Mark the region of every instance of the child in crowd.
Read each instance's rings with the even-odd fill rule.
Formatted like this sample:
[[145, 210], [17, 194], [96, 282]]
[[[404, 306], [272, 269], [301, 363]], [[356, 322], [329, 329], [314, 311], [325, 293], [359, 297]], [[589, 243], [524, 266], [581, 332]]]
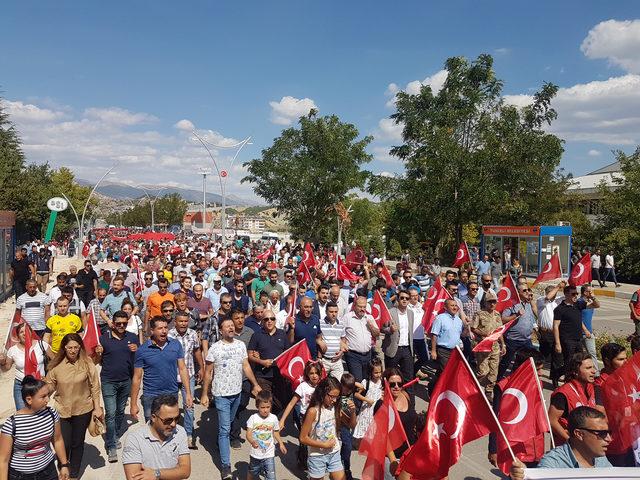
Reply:
[[251, 445], [250, 456], [250, 460], [248, 472], [248, 480], [259, 479], [264, 475], [265, 480], [276, 480], [275, 469], [275, 444], [277, 441], [281, 454], [286, 454], [287, 450], [279, 434], [280, 427], [277, 417], [271, 413], [272, 405], [272, 392], [262, 391], [256, 395], [256, 407], [258, 412], [254, 414], [248, 419], [246, 435], [247, 442]]
[[355, 378], [352, 374], [347, 372], [342, 375], [340, 382], [341, 389], [340, 406], [340, 436], [342, 445], [341, 448], [341, 459], [343, 464], [346, 480], [352, 480], [352, 476], [350, 468], [351, 463], [352, 441], [352, 430], [356, 425], [356, 411], [354, 401], [354, 395], [356, 391], [356, 383]]
[[372, 421], [375, 403], [382, 398], [383, 390], [382, 378], [383, 368], [382, 362], [379, 358], [375, 358], [370, 362], [369, 369], [369, 379], [363, 380], [363, 385], [355, 394], [355, 398], [362, 403], [357, 419], [356, 426], [353, 433], [353, 447], [357, 449], [361, 440], [364, 436]]

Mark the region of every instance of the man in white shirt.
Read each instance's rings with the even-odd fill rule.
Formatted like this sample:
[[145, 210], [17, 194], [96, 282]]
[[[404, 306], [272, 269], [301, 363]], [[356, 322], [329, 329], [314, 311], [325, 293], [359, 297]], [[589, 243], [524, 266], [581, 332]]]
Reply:
[[408, 308], [409, 300], [409, 293], [401, 290], [398, 294], [398, 305], [390, 310], [391, 320], [383, 325], [381, 330], [385, 335], [382, 344], [382, 350], [384, 353], [384, 359], [385, 369], [392, 368], [398, 368], [402, 374], [404, 382], [406, 382], [412, 379], [414, 374], [413, 367], [413, 340], [414, 320], [413, 311]]
[[597, 248], [595, 252], [591, 256], [591, 263], [592, 277], [592, 281], [596, 279], [600, 286], [601, 287], [606, 287], [605, 283], [601, 279], [600, 273], [601, 263], [601, 250]]
[[603, 282], [606, 282], [611, 275], [614, 282], [616, 288], [621, 286], [617, 281], [615, 270], [614, 257], [611, 249], [607, 255], [606, 254], [605, 261], [605, 273], [604, 277]]
[[555, 286], [550, 285], [545, 288], [545, 295], [538, 298], [536, 302], [538, 314], [538, 332], [540, 351], [545, 358], [549, 358], [550, 364], [550, 377], [555, 389], [558, 385], [558, 380], [562, 373], [562, 367], [563, 361], [562, 354], [558, 354], [555, 350], [554, 345], [553, 323], [554, 313], [554, 309], [564, 301], [564, 295], [557, 295], [566, 287], [566, 282], [562, 281]]
[[367, 306], [367, 301], [366, 297], [360, 296], [354, 300], [354, 309], [345, 314], [341, 321], [345, 329], [345, 338], [347, 342], [348, 350], [345, 354], [345, 359], [348, 371], [354, 376], [357, 382], [361, 382], [363, 379], [368, 378], [368, 367], [371, 360], [371, 353], [372, 347], [380, 332], [372, 316], [366, 312]]

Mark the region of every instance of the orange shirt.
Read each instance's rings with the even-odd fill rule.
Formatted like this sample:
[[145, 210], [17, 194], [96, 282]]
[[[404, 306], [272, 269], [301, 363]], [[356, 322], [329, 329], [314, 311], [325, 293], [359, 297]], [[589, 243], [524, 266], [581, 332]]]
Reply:
[[161, 315], [161, 304], [165, 301], [169, 300], [174, 302], [174, 295], [168, 292], [163, 295], [160, 295], [159, 292], [155, 292], [148, 297], [146, 306], [147, 310], [150, 314], [150, 318]]

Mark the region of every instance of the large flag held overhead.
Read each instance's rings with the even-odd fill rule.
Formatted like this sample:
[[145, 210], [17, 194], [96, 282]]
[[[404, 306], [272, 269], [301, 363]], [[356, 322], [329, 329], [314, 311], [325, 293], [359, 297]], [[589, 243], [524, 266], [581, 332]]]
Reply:
[[359, 277], [352, 272], [342, 260], [340, 256], [336, 256], [337, 268], [336, 266], [338, 280], [344, 280], [356, 282], [359, 280]]
[[361, 246], [358, 245], [353, 249], [346, 255], [346, 262], [349, 268], [355, 268], [360, 265], [362, 265], [366, 262], [367, 258], [365, 253]]
[[379, 480], [384, 478], [384, 468], [386, 455], [389, 451], [397, 449], [404, 443], [409, 443], [390, 390], [388, 382], [384, 381], [385, 392], [382, 405], [375, 413], [373, 419], [360, 444], [359, 453], [366, 456], [366, 460], [362, 473], [362, 480]]
[[306, 364], [311, 360], [311, 354], [305, 339], [303, 339], [285, 351], [274, 359], [283, 377], [288, 378], [292, 383], [293, 390], [305, 379], [303, 377]]
[[373, 296], [373, 300], [371, 306], [371, 313], [379, 329], [383, 325], [391, 320], [391, 316], [388, 308], [381, 295], [377, 289]]
[[506, 309], [520, 303], [519, 293], [513, 280], [509, 272], [504, 278], [503, 285], [497, 293], [497, 299], [496, 310], [501, 313]]
[[[498, 415], [498, 419], [513, 451], [518, 455], [523, 443], [528, 442], [550, 431], [550, 424], [547, 416], [545, 404], [534, 361], [531, 358], [525, 362], [511, 375], [503, 379], [499, 384], [502, 394]], [[512, 458], [508, 448], [503, 438], [498, 435], [497, 440], [497, 453], [498, 463], [503, 473], [508, 474], [512, 464]]]
[[425, 334], [429, 335], [430, 330], [434, 320], [437, 315], [444, 312], [445, 302], [447, 299], [451, 298], [447, 290], [442, 285], [439, 278], [437, 278], [433, 286], [429, 290], [423, 306], [423, 314], [422, 323], [425, 330]]
[[636, 442], [640, 439], [640, 352], [638, 352], [622, 366], [609, 375], [602, 385], [603, 400], [608, 419], [609, 427], [612, 433], [612, 441], [607, 450], [608, 453], [617, 454], [625, 453]]
[[573, 267], [570, 274], [569, 279], [569, 284], [573, 286], [580, 286], [586, 284], [590, 284], [592, 281], [591, 258], [590, 253], [587, 252]]
[[558, 279], [562, 276], [562, 272], [558, 253], [554, 253], [551, 257], [549, 261], [545, 265], [540, 273], [535, 280], [534, 285], [540, 282]]
[[464, 263], [471, 262], [471, 259], [466, 242], [462, 242], [457, 250], [455, 260], [452, 267], [461, 267]]
[[499, 430], [497, 419], [473, 373], [463, 357], [460, 348], [451, 351], [451, 356], [433, 391], [427, 413], [427, 424], [420, 437], [401, 461], [399, 469], [408, 472], [417, 480], [431, 480], [440, 479], [448, 475], [450, 467], [458, 462], [465, 444]]

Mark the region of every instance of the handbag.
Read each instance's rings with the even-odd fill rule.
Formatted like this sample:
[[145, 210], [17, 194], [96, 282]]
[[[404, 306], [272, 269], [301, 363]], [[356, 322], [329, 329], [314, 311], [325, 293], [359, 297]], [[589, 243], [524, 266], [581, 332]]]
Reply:
[[89, 434], [93, 437], [102, 436], [106, 431], [106, 426], [103, 419], [95, 416], [92, 414], [90, 422], [88, 428]]

